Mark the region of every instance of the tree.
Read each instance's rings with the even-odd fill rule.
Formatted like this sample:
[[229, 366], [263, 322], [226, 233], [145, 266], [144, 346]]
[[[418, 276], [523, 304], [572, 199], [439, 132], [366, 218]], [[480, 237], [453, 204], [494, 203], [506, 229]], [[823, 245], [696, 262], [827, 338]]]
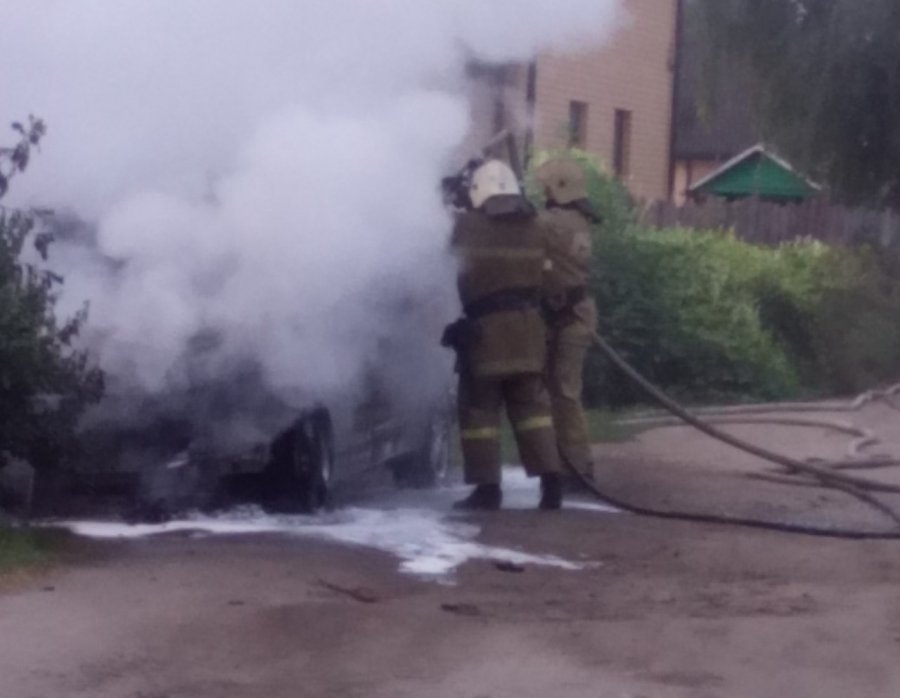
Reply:
[[704, 34], [706, 75], [708, 82], [732, 65], [749, 65], [753, 74], [747, 88], [752, 91], [763, 134], [786, 156], [829, 187], [836, 198], [850, 204], [880, 205], [900, 209], [900, 66], [900, 3], [894, 0], [690, 0], [688, 21], [695, 22]]
[[[39, 231], [36, 212], [0, 207], [0, 468], [6, 455], [25, 458], [38, 468], [46, 468], [59, 463], [66, 449], [71, 446], [77, 421], [85, 407], [102, 396], [103, 374], [90, 365], [87, 354], [74, 345], [86, 316], [86, 307], [68, 319], [58, 320], [55, 309], [62, 278], [45, 267], [52, 237]], [[17, 123], [12, 126], [21, 136], [15, 147], [0, 150], [0, 199], [6, 194], [11, 180], [27, 168], [32, 150], [45, 134], [44, 123], [31, 117], [27, 127]], [[26, 254], [30, 242], [38, 254]]]

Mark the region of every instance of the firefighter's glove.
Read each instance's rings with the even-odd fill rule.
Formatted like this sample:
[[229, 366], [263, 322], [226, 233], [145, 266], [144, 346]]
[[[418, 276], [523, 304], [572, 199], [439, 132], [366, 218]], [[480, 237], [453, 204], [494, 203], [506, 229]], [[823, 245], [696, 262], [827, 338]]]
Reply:
[[441, 339], [442, 346], [453, 349], [458, 352], [464, 351], [477, 342], [480, 334], [478, 325], [469, 319], [462, 318], [446, 326]]

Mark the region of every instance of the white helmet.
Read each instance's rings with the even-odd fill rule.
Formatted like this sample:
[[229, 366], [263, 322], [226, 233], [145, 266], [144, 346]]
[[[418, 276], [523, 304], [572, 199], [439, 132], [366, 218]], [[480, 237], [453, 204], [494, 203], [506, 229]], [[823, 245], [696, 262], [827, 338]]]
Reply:
[[521, 191], [516, 177], [510, 166], [499, 160], [489, 160], [473, 172], [469, 189], [469, 197], [474, 208], [479, 208], [491, 197], [499, 195], [520, 195]]

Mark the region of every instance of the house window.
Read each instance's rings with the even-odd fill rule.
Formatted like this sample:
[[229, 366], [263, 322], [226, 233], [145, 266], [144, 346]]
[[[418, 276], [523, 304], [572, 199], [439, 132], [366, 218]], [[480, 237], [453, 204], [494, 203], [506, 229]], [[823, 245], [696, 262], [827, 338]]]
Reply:
[[614, 129], [613, 162], [615, 174], [620, 177], [627, 177], [630, 173], [631, 136], [632, 132], [632, 111], [616, 109], [615, 114]]
[[578, 101], [571, 101], [569, 107], [569, 146], [572, 147], [584, 148], [586, 146], [587, 132], [588, 104]]

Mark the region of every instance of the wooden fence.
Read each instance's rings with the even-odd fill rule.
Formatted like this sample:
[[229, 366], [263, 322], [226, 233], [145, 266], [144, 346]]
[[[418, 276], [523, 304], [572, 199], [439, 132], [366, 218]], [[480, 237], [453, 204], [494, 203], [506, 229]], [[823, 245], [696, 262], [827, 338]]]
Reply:
[[900, 248], [900, 214], [849, 208], [833, 204], [824, 199], [814, 199], [798, 204], [780, 204], [761, 201], [754, 198], [729, 203], [721, 200], [710, 200], [701, 204], [689, 202], [679, 207], [673, 203], [660, 201], [645, 205], [641, 214], [641, 223], [658, 227], [687, 227], [691, 228], [733, 230], [738, 237], [754, 244], [775, 245], [801, 238], [813, 238], [829, 244], [850, 246], [868, 244], [884, 248]]

